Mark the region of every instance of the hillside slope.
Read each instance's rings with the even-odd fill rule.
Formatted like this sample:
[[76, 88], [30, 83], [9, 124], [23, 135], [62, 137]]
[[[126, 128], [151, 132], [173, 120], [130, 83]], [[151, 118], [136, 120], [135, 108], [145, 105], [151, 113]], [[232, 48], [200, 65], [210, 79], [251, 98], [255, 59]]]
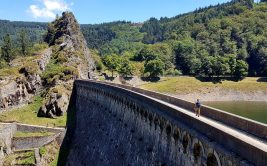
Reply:
[[[227, 3], [206, 7], [170, 18], [162, 18], [160, 19], [152, 18], [143, 23], [134, 23], [123, 21], [114, 22], [95, 25], [81, 25], [81, 29], [84, 36], [90, 49], [97, 49], [101, 56], [118, 55], [128, 58], [133, 64], [137, 63], [141, 64], [136, 67], [137, 73], [142, 73], [139, 75], [145, 75], [143, 66], [145, 63], [138, 63], [144, 60], [145, 57], [160, 59], [165, 65], [163, 75], [176, 75], [180, 73], [185, 75], [210, 77], [219, 76], [233, 76], [241, 79], [246, 76], [267, 76], [267, 47], [266, 43], [267, 33], [266, 27], [267, 11], [267, 2], [255, 3], [251, 0], [234, 0]], [[35, 27], [29, 26], [25, 26], [26, 29], [30, 28], [29, 31], [34, 30]], [[0, 24], [1, 28], [8, 24]], [[14, 26], [18, 29], [22, 26]], [[18, 22], [12, 22], [13, 25]]]
[[31, 56], [26, 56], [18, 57], [10, 62], [7, 68], [0, 69], [1, 82], [0, 83], [0, 110], [6, 110], [15, 106], [20, 106], [24, 104], [32, 103], [33, 97], [40, 94], [43, 98], [43, 105], [38, 112], [38, 116], [45, 117], [54, 117], [63, 115], [66, 112], [74, 79], [80, 78], [82, 79], [93, 78], [94, 61], [88, 48], [87, 47], [86, 42], [80, 30], [80, 26], [74, 16], [71, 12], [64, 12], [61, 17], [57, 19], [48, 25], [48, 31], [45, 39], [49, 46], [46, 50], [38, 54], [34, 54]]
[[[127, 22], [116, 22], [97, 25], [89, 27], [82, 27], [86, 36], [90, 34], [90, 38], [87, 37], [90, 47], [98, 49], [102, 56], [116, 54], [127, 57], [132, 60], [140, 61], [140, 57], [150, 56], [154, 56], [160, 59], [164, 64], [171, 63], [185, 75], [216, 76], [233, 76], [237, 77], [252, 76], [267, 76], [267, 47], [266, 43], [267, 33], [266, 27], [267, 11], [267, 4], [263, 2], [259, 3], [255, 3], [251, 0], [234, 0], [228, 3], [221, 4], [204, 8], [188, 13], [176, 16], [172, 18], [161, 18], [160, 20], [152, 18], [142, 24], [134, 24]], [[163, 46], [166, 50], [171, 49], [171, 53], [164, 53], [157, 50]], [[166, 68], [164, 74], [169, 74]], [[157, 56], [160, 52], [161, 56]]]

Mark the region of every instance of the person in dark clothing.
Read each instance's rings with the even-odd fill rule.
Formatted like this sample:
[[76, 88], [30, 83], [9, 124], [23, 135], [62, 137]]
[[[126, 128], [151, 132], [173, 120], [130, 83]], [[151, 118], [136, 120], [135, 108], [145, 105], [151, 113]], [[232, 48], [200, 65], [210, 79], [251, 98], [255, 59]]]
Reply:
[[200, 116], [200, 112], [201, 104], [199, 99], [197, 99], [197, 102], [195, 104], [195, 109], [194, 107], [196, 115], [197, 116], [199, 117]]

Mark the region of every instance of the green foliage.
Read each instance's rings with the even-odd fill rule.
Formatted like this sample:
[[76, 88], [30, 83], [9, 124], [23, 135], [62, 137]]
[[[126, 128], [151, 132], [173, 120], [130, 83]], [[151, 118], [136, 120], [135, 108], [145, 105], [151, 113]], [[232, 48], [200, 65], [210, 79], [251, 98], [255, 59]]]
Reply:
[[31, 47], [29, 49], [30, 54], [32, 54], [39, 53], [48, 48], [48, 45], [46, 43], [42, 42], [38, 43], [36, 43]]
[[[22, 30], [25, 30], [27, 35], [29, 39], [32, 43], [37, 43], [43, 41], [43, 36], [46, 31], [47, 27], [47, 23], [34, 22], [30, 22], [14, 21], [0, 20], [0, 44], [2, 44], [4, 36], [7, 34], [10, 34], [11, 40], [14, 41], [18, 41], [19, 36], [19, 32]], [[19, 42], [14, 42], [14, 47], [18, 47], [19, 46]]]
[[228, 72], [229, 74], [229, 65], [225, 62], [227, 62], [227, 59], [222, 57], [216, 56], [214, 60], [215, 60], [213, 64], [213, 74], [217, 76], [222, 76], [227, 74]]
[[0, 121], [3, 122], [15, 122], [27, 124], [37, 125], [54, 127], [55, 126], [60, 127], [64, 127], [66, 124], [66, 114], [56, 119], [44, 118], [37, 117], [36, 115], [40, 107], [42, 106], [43, 102], [43, 98], [40, 96], [35, 96], [34, 99], [34, 101], [30, 104], [24, 106], [20, 108], [11, 110], [12, 111], [5, 112], [0, 114]]
[[182, 72], [178, 70], [173, 68], [170, 68], [164, 72], [164, 75], [169, 76], [178, 76], [182, 75]]
[[133, 59], [137, 61], [147, 61], [145, 62], [159, 58], [164, 64], [164, 70], [169, 70], [167, 69], [173, 68], [174, 65], [173, 64], [174, 60], [173, 53], [169, 45], [165, 43], [159, 43], [152, 45], [148, 45], [141, 49], [139, 53], [134, 56]]
[[91, 50], [91, 54], [95, 62], [97, 72], [98, 71], [102, 71], [104, 67], [103, 63], [99, 55], [98, 51], [94, 49], [95, 50]]
[[42, 158], [47, 152], [47, 151], [45, 147], [40, 147], [39, 150], [39, 152]]
[[14, 77], [19, 76], [19, 69], [16, 67], [5, 67], [7, 68], [2, 68], [0, 71], [0, 77], [14, 76], [16, 76]]
[[162, 41], [163, 37], [163, 30], [162, 26], [159, 21], [155, 18], [150, 18], [149, 20], [145, 22], [140, 30], [140, 32], [145, 32], [146, 34], [143, 39], [143, 42], [147, 44], [153, 44], [157, 42]]
[[119, 70], [118, 68], [118, 73], [125, 77], [133, 75], [134, 68], [133, 66], [127, 58], [121, 58], [120, 61]]
[[45, 84], [51, 85], [55, 83], [58, 80], [62, 80], [66, 81], [75, 78], [73, 77], [78, 77], [78, 72], [76, 68], [71, 66], [67, 66], [58, 64], [55, 63], [55, 60], [50, 60], [53, 62], [51, 62], [47, 65], [46, 70], [42, 73], [41, 78], [44, 80]]
[[8, 66], [7, 62], [5, 60], [1, 60], [0, 58], [0, 69], [7, 68]]
[[120, 63], [120, 57], [118, 55], [114, 54], [110, 55], [108, 55], [103, 58], [103, 62], [106, 67], [112, 72], [112, 76], [113, 78], [114, 71], [118, 71]]
[[32, 151], [24, 153], [17, 157], [17, 164], [20, 165], [31, 165], [35, 164], [35, 160], [34, 153], [35, 152]]
[[151, 77], [158, 77], [158, 76], [163, 74], [164, 67], [164, 63], [159, 59], [153, 59], [155, 60], [151, 60], [146, 63], [145, 64], [145, 72], [150, 74], [148, 75]]
[[12, 42], [9, 34], [6, 34], [5, 38], [4, 36], [3, 45], [1, 47], [1, 59], [2, 59], [9, 63], [14, 57], [12, 53]]
[[19, 36], [18, 41], [19, 41], [19, 45], [21, 52], [22, 55], [26, 56], [28, 54], [30, 45], [28, 36], [27, 32], [23, 29], [19, 31], [19, 35], [17, 36]]
[[234, 74], [236, 78], [241, 80], [242, 79], [248, 75], [248, 65], [245, 61], [241, 60], [237, 60], [236, 66], [235, 68], [235, 72], [232, 74]]
[[[149, 61], [158, 58], [164, 63], [164, 73], [171, 73], [176, 69], [186, 75], [215, 76], [234, 76], [237, 60], [244, 60], [248, 65], [248, 76], [267, 76], [266, 58], [267, 16], [267, 3], [253, 3], [253, 0], [234, 0], [229, 2], [225, 3], [198, 9], [192, 12], [180, 15], [170, 18], [161, 18], [160, 20], [152, 18], [142, 24], [136, 24], [129, 22], [121, 21], [96, 25], [81, 25], [82, 32], [86, 39], [89, 47], [97, 50], [102, 57], [115, 54], [126, 57], [130, 60], [139, 61]], [[44, 40], [50, 44], [61, 41], [60, 35], [67, 30], [61, 27], [65, 22], [61, 19], [57, 18], [52, 24], [39, 24], [31, 23], [0, 21], [0, 37], [7, 33], [11, 34], [11, 39], [15, 41], [18, 37], [18, 33], [24, 26], [31, 41], [35, 41], [39, 39], [37, 32], [41, 33], [44, 27], [48, 26], [48, 32]], [[61, 62], [65, 61], [64, 56], [58, 55], [57, 59]], [[100, 61], [96, 61], [98, 70], [102, 69], [102, 65]], [[15, 47], [13, 55], [17, 55], [17, 49], [18, 43], [14, 42]], [[11, 32], [9, 32], [7, 27], [17, 27]], [[71, 13], [66, 12], [65, 16], [69, 16]], [[77, 31], [80, 27], [74, 27]], [[41, 28], [37, 30], [38, 25]], [[112, 71], [118, 70], [118, 66], [117, 68]]]
[[112, 31], [109, 25], [101, 24], [103, 25], [83, 25], [82, 24], [81, 29], [87, 42], [88, 47], [94, 49], [98, 49], [105, 44], [112, 40], [116, 36], [115, 32]]

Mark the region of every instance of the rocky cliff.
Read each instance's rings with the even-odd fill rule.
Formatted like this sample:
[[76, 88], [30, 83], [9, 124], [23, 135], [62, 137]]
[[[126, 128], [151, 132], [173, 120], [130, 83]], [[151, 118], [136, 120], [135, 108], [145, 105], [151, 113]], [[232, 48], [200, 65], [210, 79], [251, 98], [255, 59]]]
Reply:
[[50, 47], [37, 55], [18, 58], [12, 61], [9, 68], [5, 71], [1, 69], [0, 74], [0, 109], [4, 110], [32, 102], [33, 96], [40, 94], [44, 97], [43, 105], [38, 112], [38, 116], [54, 118], [62, 115], [66, 112], [72, 87], [73, 81], [78, 78], [86, 79], [93, 78], [94, 65], [94, 61], [88, 48], [87, 47], [85, 39], [80, 30], [80, 27], [72, 12], [64, 12], [61, 17], [57, 18], [56, 20], [49, 24], [47, 33], [45, 40]]
[[51, 54], [51, 49], [49, 48], [34, 56], [19, 58], [12, 61], [9, 68], [2, 71], [1, 70], [0, 87], [0, 111], [32, 102], [32, 97], [38, 93], [39, 93], [42, 88], [41, 74], [45, 69], [49, 61]]
[[91, 56], [89, 49], [87, 47], [86, 42], [80, 30], [80, 26], [74, 16], [71, 12], [64, 12], [61, 17], [57, 19], [48, 26], [48, 32], [45, 39], [50, 46], [52, 50], [52, 54], [50, 62], [47, 68], [42, 76], [44, 86], [48, 88], [45, 97], [44, 105], [39, 109], [38, 116], [52, 117], [59, 116], [66, 112], [73, 82], [74, 79], [79, 78], [86, 79], [94, 77], [92, 75], [94, 68], [94, 61]]

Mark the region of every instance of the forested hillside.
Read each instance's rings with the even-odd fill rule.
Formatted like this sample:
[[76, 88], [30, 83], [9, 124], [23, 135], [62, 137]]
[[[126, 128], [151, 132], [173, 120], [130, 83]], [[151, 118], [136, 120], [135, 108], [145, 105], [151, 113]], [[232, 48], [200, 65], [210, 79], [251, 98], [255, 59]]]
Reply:
[[[103, 62], [109, 70], [118, 72], [123, 75], [128, 75], [137, 74], [150, 76], [182, 74], [196, 76], [233, 76], [238, 78], [242, 78], [246, 76], [267, 76], [267, 6], [266, 2], [254, 3], [253, 0], [236, 0], [226, 3], [195, 10], [195, 11], [170, 18], [160, 18], [162, 19], [151, 18], [147, 21], [143, 23], [134, 23], [123, 21], [114, 22], [95, 25], [81, 25], [81, 28], [87, 42], [89, 48], [102, 57]], [[0, 36], [5, 36], [2, 34], [9, 33], [12, 35], [22, 27], [28, 29], [28, 34], [34, 34], [32, 38], [37, 39], [39, 38], [46, 25], [41, 23], [28, 23], [23, 27], [24, 23], [14, 22], [5, 23], [2, 20], [0, 27], [12, 24], [18, 24], [16, 31], [11, 28], [1, 28]], [[101, 65], [97, 65], [101, 69]]]
[[2, 43], [3, 39], [6, 34], [8, 34], [10, 35], [12, 40], [16, 40], [20, 31], [25, 30], [27, 34], [32, 42], [36, 42], [43, 41], [43, 35], [45, 35], [47, 27], [47, 23], [29, 22], [25, 22], [13, 21], [15, 22], [4, 20], [0, 20], [0, 43]]
[[115, 54], [127, 56], [132, 60], [146, 62], [157, 59], [157, 64], [165, 63], [163, 65], [165, 74], [173, 73], [169, 71], [175, 71], [173, 67], [185, 74], [190, 75], [213, 76], [235, 76], [240, 78], [249, 74], [251, 76], [267, 76], [267, 28], [267, 21], [267, 4], [263, 2], [258, 4], [255, 3], [251, 0], [236, 0], [225, 4], [199, 9], [193, 12], [181, 15], [171, 18], [162, 18], [159, 20], [152, 18], [147, 21], [143, 24], [132, 24], [128, 22], [117, 22], [106, 24], [91, 26], [90, 28], [82, 27], [86, 37], [91, 36], [87, 40], [90, 48], [95, 48], [99, 50], [102, 56]]

